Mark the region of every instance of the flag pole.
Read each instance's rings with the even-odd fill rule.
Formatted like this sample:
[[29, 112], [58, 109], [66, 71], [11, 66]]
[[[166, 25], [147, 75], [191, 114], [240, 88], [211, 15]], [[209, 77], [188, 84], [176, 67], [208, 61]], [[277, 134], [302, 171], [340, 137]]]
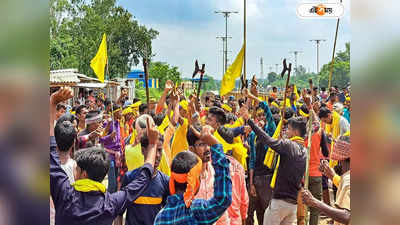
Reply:
[[243, 67], [243, 73], [244, 79], [246, 82], [246, 0], [244, 0], [244, 50]]
[[[308, 133], [307, 140], [308, 138], [307, 147], [307, 155], [306, 162], [305, 179], [304, 186], [307, 191], [309, 188], [309, 167], [310, 155], [312, 138], [312, 124], [314, 116], [313, 112], [315, 111], [311, 110], [310, 110], [309, 114], [308, 129]], [[305, 224], [308, 224], [309, 218], [308, 209], [309, 208], [305, 205], [304, 209], [306, 214], [305, 220]]]
[[[113, 98], [112, 91], [110, 91], [110, 85], [109, 80], [110, 82], [109, 66], [109, 62], [108, 49], [108, 44], [107, 46], [107, 50], [106, 48], [107, 54], [107, 58], [106, 69], [107, 87], [110, 99], [111, 109], [111, 116], [113, 129], [114, 131], [114, 126], [113, 109]], [[106, 42], [107, 44], [108, 37], [106, 37]]]

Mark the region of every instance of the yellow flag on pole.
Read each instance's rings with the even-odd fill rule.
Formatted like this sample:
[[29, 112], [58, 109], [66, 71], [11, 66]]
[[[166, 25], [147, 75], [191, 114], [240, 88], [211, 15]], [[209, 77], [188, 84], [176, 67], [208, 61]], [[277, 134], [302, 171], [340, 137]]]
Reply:
[[105, 67], [107, 63], [107, 46], [106, 35], [104, 32], [103, 36], [102, 41], [100, 45], [97, 53], [95, 57], [91, 60], [90, 65], [94, 72], [97, 76], [99, 80], [103, 83], [104, 83], [104, 75]]
[[235, 85], [235, 82], [236, 78], [240, 77], [242, 70], [244, 55], [245, 44], [243, 44], [242, 48], [233, 63], [227, 70], [224, 75], [221, 84], [220, 93], [221, 97], [227, 94], [234, 89]]

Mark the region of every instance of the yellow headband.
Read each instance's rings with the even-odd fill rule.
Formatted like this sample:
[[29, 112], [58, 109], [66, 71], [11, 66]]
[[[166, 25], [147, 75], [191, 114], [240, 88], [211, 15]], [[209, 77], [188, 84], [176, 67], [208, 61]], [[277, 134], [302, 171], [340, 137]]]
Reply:
[[221, 107], [225, 110], [229, 112], [232, 112], [232, 108], [226, 104], [223, 104]]
[[115, 113], [123, 109], [121, 108], [117, 108], [119, 109], [115, 109], [115, 110], [111, 112], [114, 113]]
[[188, 111], [188, 101], [186, 100], [182, 100], [181, 102], [180, 100], [179, 106], [183, 108], [184, 110]]

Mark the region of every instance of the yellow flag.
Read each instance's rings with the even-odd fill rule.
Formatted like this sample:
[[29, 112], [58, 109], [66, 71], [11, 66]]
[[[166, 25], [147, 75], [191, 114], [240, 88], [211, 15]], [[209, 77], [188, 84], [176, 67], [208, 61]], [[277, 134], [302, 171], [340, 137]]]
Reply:
[[245, 45], [243, 45], [242, 48], [233, 63], [227, 70], [224, 75], [221, 84], [220, 95], [223, 96], [227, 94], [234, 89], [235, 85], [235, 79], [239, 77], [240, 77], [242, 70], [244, 55]]
[[102, 41], [100, 45], [97, 53], [95, 57], [91, 60], [90, 65], [94, 72], [97, 76], [99, 80], [103, 83], [104, 83], [104, 73], [105, 67], [107, 63], [107, 48], [106, 35], [104, 32]]

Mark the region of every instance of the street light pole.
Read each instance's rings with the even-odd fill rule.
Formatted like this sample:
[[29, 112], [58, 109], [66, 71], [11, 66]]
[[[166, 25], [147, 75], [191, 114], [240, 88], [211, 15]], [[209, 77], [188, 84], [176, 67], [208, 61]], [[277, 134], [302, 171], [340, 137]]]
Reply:
[[314, 42], [316, 43], [317, 49], [317, 74], [319, 74], [319, 46], [321, 41], [326, 41], [326, 39], [312, 39], [314, 40], [310, 40], [308, 41]]
[[224, 52], [225, 56], [224, 63], [224, 73], [226, 72], [227, 68], [227, 53], [228, 47], [227, 42], [228, 36], [227, 31], [228, 33], [227, 26], [228, 21], [227, 20], [230, 14], [233, 13], [239, 13], [236, 11], [215, 11], [215, 13], [220, 13], [224, 15], [225, 19], [225, 48]]
[[295, 59], [295, 74], [297, 77], [298, 73], [297, 58], [298, 53], [303, 53], [303, 51], [292, 51], [289, 53], [294, 53]]

